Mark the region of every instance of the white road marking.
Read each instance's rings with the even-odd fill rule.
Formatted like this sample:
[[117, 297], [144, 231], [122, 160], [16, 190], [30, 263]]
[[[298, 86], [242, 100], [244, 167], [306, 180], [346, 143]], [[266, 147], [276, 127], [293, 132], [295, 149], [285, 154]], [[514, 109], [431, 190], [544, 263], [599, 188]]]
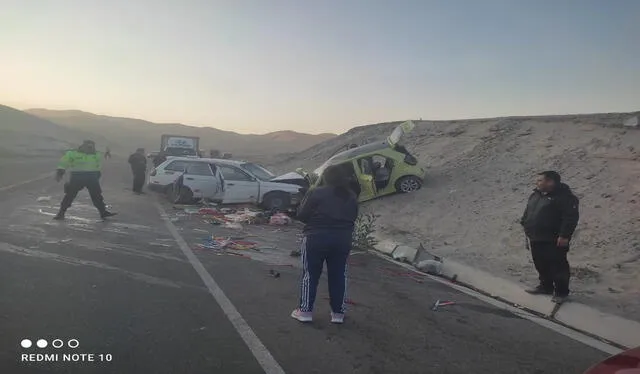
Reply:
[[183, 253], [187, 258], [204, 283], [215, 300], [221, 308], [262, 368], [268, 374], [285, 374], [285, 372], [241, 315], [216, 282], [190, 248], [175, 226], [170, 220], [161, 205], [157, 202], [154, 202], [168, 230], [172, 235]]
[[434, 280], [440, 283], [501, 309], [506, 310], [520, 317], [528, 320], [536, 324], [549, 329], [557, 333], [596, 349], [611, 355], [614, 355], [623, 352], [621, 349], [574, 330], [566, 327], [544, 318], [539, 317], [530, 313], [467, 288], [417, 270], [408, 264], [398, 262], [382, 254], [370, 251], [375, 255], [387, 261], [403, 267]]
[[0, 192], [3, 192], [25, 184], [41, 180], [50, 177], [54, 176], [53, 172], [48, 172], [50, 173], [43, 174], [35, 178], [10, 185], [0, 187]]

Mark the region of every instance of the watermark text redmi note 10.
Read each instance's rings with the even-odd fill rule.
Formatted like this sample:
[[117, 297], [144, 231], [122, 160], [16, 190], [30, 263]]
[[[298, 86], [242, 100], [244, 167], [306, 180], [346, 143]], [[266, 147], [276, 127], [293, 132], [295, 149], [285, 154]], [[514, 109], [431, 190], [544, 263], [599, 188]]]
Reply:
[[78, 339], [54, 339], [50, 341], [41, 338], [34, 341], [26, 338], [20, 341], [20, 346], [22, 350], [20, 357], [21, 362], [108, 362], [113, 361], [113, 355], [109, 353], [83, 352]]

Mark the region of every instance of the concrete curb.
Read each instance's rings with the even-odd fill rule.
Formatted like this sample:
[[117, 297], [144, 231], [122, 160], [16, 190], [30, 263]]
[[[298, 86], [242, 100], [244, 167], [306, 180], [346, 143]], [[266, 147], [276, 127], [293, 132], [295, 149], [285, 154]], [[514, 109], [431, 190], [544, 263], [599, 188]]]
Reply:
[[[440, 276], [449, 279], [454, 279], [455, 283], [463, 285], [478, 291], [498, 300], [504, 301], [519, 308], [527, 310], [570, 328], [607, 341], [626, 349], [640, 346], [640, 323], [600, 311], [580, 303], [568, 302], [559, 307], [552, 303], [548, 297], [527, 294], [519, 284], [492, 275], [483, 271], [449, 260], [443, 260]], [[421, 252], [418, 248], [403, 245], [377, 236], [378, 244], [374, 245], [375, 250], [394, 259], [414, 265]]]

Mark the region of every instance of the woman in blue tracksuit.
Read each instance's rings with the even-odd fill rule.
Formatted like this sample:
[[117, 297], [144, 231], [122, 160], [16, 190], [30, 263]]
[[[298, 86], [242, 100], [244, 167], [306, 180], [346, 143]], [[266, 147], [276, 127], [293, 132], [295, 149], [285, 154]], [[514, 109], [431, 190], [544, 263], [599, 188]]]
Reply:
[[344, 168], [337, 166], [331, 166], [324, 171], [323, 176], [324, 183], [319, 187], [309, 191], [298, 210], [297, 219], [305, 223], [301, 254], [303, 270], [300, 288], [300, 297], [299, 306], [292, 312], [291, 316], [301, 322], [311, 322], [317, 287], [325, 261], [327, 265], [331, 310], [331, 323], [343, 323], [345, 309], [347, 260], [350, 252], [355, 221], [358, 215], [358, 205], [356, 196], [349, 187], [350, 179]]

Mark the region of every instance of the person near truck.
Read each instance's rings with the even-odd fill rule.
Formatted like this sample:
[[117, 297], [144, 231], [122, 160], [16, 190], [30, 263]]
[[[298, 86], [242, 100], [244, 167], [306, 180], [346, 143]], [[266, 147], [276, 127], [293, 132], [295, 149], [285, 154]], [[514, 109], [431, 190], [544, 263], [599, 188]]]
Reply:
[[300, 289], [300, 297], [298, 307], [291, 313], [291, 317], [301, 322], [311, 322], [313, 318], [313, 310], [319, 281], [325, 261], [327, 266], [332, 323], [343, 323], [346, 303], [346, 284], [347, 262], [351, 248], [353, 231], [358, 214], [358, 205], [356, 195], [349, 189], [349, 176], [344, 172], [344, 168], [337, 166], [329, 166], [323, 174], [324, 184], [309, 191], [297, 212], [297, 219], [305, 224], [303, 231], [304, 236], [301, 247], [301, 255], [303, 268]]
[[56, 181], [60, 183], [67, 169], [70, 173], [69, 183], [65, 183], [65, 194], [60, 206], [59, 212], [53, 219], [60, 220], [64, 220], [66, 212], [80, 191], [85, 188], [88, 190], [93, 204], [99, 212], [102, 219], [113, 216], [116, 214], [107, 210], [104, 201], [100, 184], [102, 156], [96, 151], [94, 142], [86, 139], [78, 149], [67, 151], [58, 163], [56, 175]]
[[143, 188], [146, 177], [147, 160], [145, 156], [145, 150], [142, 148], [138, 148], [135, 153], [131, 154], [128, 160], [133, 174], [133, 192], [139, 194], [143, 193], [142, 188]]
[[569, 295], [570, 267], [567, 257], [571, 240], [579, 220], [579, 200], [573, 193], [568, 185], [561, 182], [561, 176], [555, 171], [545, 171], [538, 175], [537, 186], [530, 196], [524, 213], [520, 222], [526, 234], [535, 267], [539, 275], [539, 285], [526, 291], [532, 294], [553, 294], [553, 301], [559, 304], [563, 303]]
[[161, 164], [166, 161], [166, 153], [163, 151], [161, 151], [154, 157], [153, 162], [154, 167], [158, 167]]

